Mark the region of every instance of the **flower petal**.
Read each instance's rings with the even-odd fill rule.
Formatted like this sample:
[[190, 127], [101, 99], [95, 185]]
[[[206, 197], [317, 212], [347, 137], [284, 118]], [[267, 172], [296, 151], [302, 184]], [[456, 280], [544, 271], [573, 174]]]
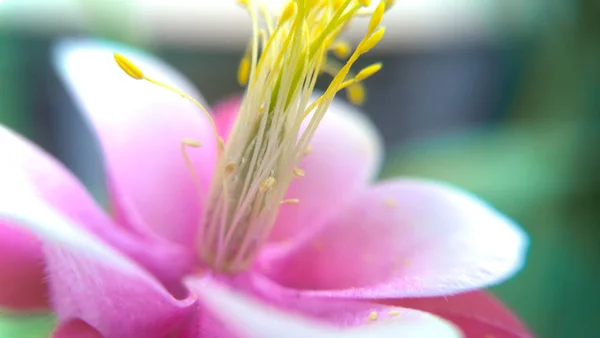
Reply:
[[[41, 150], [10, 130], [0, 126], [0, 157], [3, 161], [0, 171], [0, 209], [11, 215], [11, 220], [0, 213], [0, 258], [1, 285], [0, 290], [0, 305], [42, 305], [47, 304], [45, 293], [46, 288], [43, 282], [43, 257], [39, 240], [24, 230], [18, 222], [23, 217], [31, 217], [27, 206], [31, 203], [45, 203], [79, 225], [138, 262], [156, 275], [174, 291], [180, 288], [180, 278], [191, 269], [193, 262], [193, 255], [179, 246], [159, 239], [138, 238], [124, 229], [115, 225], [99, 207], [79, 182], [63, 166]], [[17, 196], [22, 196], [21, 205], [15, 203]]]
[[[193, 299], [175, 300], [160, 283], [135, 263], [111, 248], [73, 222], [61, 215], [41, 200], [35, 198], [35, 187], [22, 183], [23, 190], [14, 192], [9, 200], [6, 195], [0, 195], [0, 218], [11, 220], [21, 227], [30, 231], [43, 241], [48, 277], [54, 309], [58, 315], [59, 321], [64, 322], [80, 319], [90, 325], [105, 337], [162, 337], [186, 323], [192, 313], [194, 303]], [[23, 181], [24, 177], [15, 172], [10, 176], [10, 180]]]
[[528, 242], [526, 234], [513, 222], [476, 198], [458, 189], [430, 182], [415, 180], [399, 180], [379, 184], [354, 200], [336, 219], [328, 223], [317, 236], [294, 247], [285, 253], [273, 252], [263, 257], [262, 266], [269, 276], [284, 285], [295, 288], [313, 290], [319, 294], [366, 298], [394, 298], [448, 295], [484, 287], [500, 282], [517, 272], [524, 263]]
[[463, 293], [458, 295], [445, 297], [398, 299], [385, 301], [386, 304], [411, 308], [432, 313], [452, 322], [462, 330], [467, 338], [493, 337], [496, 338], [529, 338], [534, 337], [515, 316], [498, 300], [489, 293], [481, 291]]
[[80, 319], [73, 319], [60, 324], [53, 334], [51, 338], [103, 338], [101, 334], [94, 328], [85, 322]]
[[216, 155], [215, 139], [209, 123], [198, 108], [178, 95], [144, 81], [137, 81], [127, 76], [115, 63], [112, 52], [120, 52], [139, 66], [146, 75], [169, 83], [197, 98], [198, 94], [190, 83], [186, 81], [173, 69], [154, 58], [120, 45], [82, 40], [66, 40], [56, 45], [54, 61], [60, 75], [99, 138], [103, 150], [112, 197], [119, 220], [137, 229], [145, 227], [140, 224], [145, 224], [159, 235], [189, 247], [193, 245], [200, 212], [199, 191], [182, 155], [181, 141], [186, 138], [192, 138], [201, 142], [202, 148], [189, 150], [192, 163], [199, 177], [202, 193], [208, 188], [212, 174]]
[[[299, 199], [301, 203], [282, 205], [271, 235], [272, 240], [286, 242], [300, 233], [305, 233], [322, 224], [354, 196], [358, 192], [365, 188], [370, 180], [377, 174], [382, 160], [382, 142], [378, 133], [373, 124], [354, 107], [340, 100], [334, 100], [318, 128], [311, 142], [311, 150], [301, 162], [299, 168], [305, 171], [306, 176], [291, 183], [286, 194], [287, 199]], [[233, 124], [233, 118], [237, 113], [240, 102], [240, 98], [234, 98], [215, 106], [215, 117], [223, 136], [228, 134]], [[303, 128], [308, 124], [310, 118], [306, 118]]]
[[[209, 280], [205, 280], [201, 285], [196, 285], [195, 290], [206, 307], [210, 310], [227, 326], [238, 332], [240, 336], [249, 338], [340, 337], [356, 338], [377, 337], [460, 337], [459, 332], [451, 325], [430, 315], [416, 311], [363, 303], [327, 299], [305, 298], [291, 295], [270, 304], [240, 294]], [[371, 323], [369, 317], [373, 311], [379, 313], [385, 311], [385, 317]], [[393, 309], [399, 313], [390, 315], [389, 311]], [[331, 325], [326, 322], [333, 322], [338, 325]]]
[[38, 240], [30, 234], [20, 229], [16, 229], [5, 221], [0, 220], [0, 306], [4, 308], [9, 308], [12, 310], [24, 310], [43, 309], [47, 308], [47, 287], [44, 279], [43, 266], [43, 258]]

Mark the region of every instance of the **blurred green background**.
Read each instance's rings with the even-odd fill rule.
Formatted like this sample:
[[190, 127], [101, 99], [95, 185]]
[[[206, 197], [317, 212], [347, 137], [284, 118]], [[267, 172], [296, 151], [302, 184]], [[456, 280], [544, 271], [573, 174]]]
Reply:
[[[541, 337], [600, 337], [597, 316], [600, 305], [600, 88], [600, 2], [596, 0], [555, 1], [535, 7], [519, 6], [511, 8], [512, 13], [527, 10], [531, 21], [526, 33], [513, 32], [448, 44], [432, 42], [427, 48], [412, 48], [409, 44], [385, 49], [363, 63], [382, 60], [387, 68], [367, 83], [369, 97], [364, 109], [381, 129], [388, 147], [387, 162], [381, 177], [408, 176], [431, 178], [450, 182], [476, 193], [519, 222], [531, 235], [531, 249], [526, 268], [513, 279], [492, 289]], [[88, 2], [83, 28], [73, 31], [60, 29], [49, 34], [14, 26], [0, 26], [0, 121], [31, 138], [61, 158], [93, 189], [100, 185], [97, 171], [76, 163], [64, 141], [91, 137], [78, 131], [81, 126], [59, 85], [49, 60], [52, 40], [63, 35], [91, 34], [128, 43], [151, 50], [181, 70], [196, 82], [210, 104], [239, 91], [234, 79], [240, 51], [215, 48], [149, 42], [134, 24], [123, 28], [122, 17], [93, 15], [94, 11], [110, 2]], [[0, 337], [43, 337], [52, 324], [52, 319], [44, 316], [26, 318], [6, 314], [0, 324]]]

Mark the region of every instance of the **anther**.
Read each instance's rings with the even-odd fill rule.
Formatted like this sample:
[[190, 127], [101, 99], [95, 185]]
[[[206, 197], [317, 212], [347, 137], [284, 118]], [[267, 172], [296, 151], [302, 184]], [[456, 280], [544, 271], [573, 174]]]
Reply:
[[220, 153], [221, 154], [224, 147], [224, 140], [219, 135], [215, 123], [207, 109], [198, 101], [180, 90], [169, 85], [145, 76], [141, 70], [136, 65], [121, 54], [116, 53], [112, 55], [118, 66], [128, 75], [135, 79], [142, 79], [148, 82], [168, 90], [179, 95], [183, 98], [191, 102], [203, 112], [209, 121]]
[[293, 171], [294, 176], [297, 178], [301, 178], [305, 176], [305, 171], [299, 168], [294, 168]]
[[359, 54], [363, 54], [367, 52], [373, 48], [374, 46], [378, 44], [383, 37], [385, 33], [385, 29], [384, 27], [380, 27], [380, 28], [360, 44], [359, 43], [358, 50]]
[[296, 204], [300, 202], [300, 200], [298, 199], [285, 199], [280, 202], [282, 204]]
[[260, 184], [260, 190], [264, 192], [271, 190], [274, 188], [277, 182], [275, 178], [274, 177], [270, 177], [268, 178]]
[[331, 49], [334, 55], [339, 59], [345, 59], [350, 55], [351, 49], [351, 48], [348, 42], [344, 41], [337, 41], [332, 45], [332, 49]]
[[248, 82], [250, 71], [250, 65], [251, 67], [249, 56], [244, 56], [246, 57], [243, 57], [239, 65], [238, 72], [238, 82], [241, 86], [245, 86]]
[[374, 311], [370, 313], [368, 319], [371, 321], [376, 321], [378, 319], [378, 315], [377, 312]]
[[313, 149], [312, 148], [310, 145], [306, 147], [303, 153], [303, 157], [306, 156], [311, 153]]
[[279, 23], [277, 24], [281, 25], [290, 19], [295, 13], [297, 8], [296, 7], [296, 2], [294, 1], [290, 1], [285, 8], [281, 14], [279, 18]]
[[197, 148], [202, 146], [202, 145], [199, 140], [188, 138], [186, 138], [181, 141], [183, 144], [189, 147], [192, 147]]
[[224, 169], [225, 173], [227, 174], [231, 174], [235, 171], [237, 167], [235, 163], [231, 162], [227, 163]]
[[114, 59], [118, 65], [126, 74], [135, 79], [140, 80], [145, 79], [145, 77], [143, 73], [135, 64], [130, 61], [124, 56], [120, 54], [116, 53], [114, 54], [113, 55]]
[[363, 104], [365, 100], [366, 96], [365, 89], [363, 85], [359, 83], [355, 83], [347, 87], [346, 90], [347, 96], [349, 101], [353, 104], [358, 106]]
[[369, 23], [368, 30], [368, 34], [372, 34], [379, 25], [386, 9], [386, 2], [382, 0], [383, 1], [380, 1], [372, 15]]
[[382, 68], [382, 64], [380, 63], [375, 63], [364, 68], [360, 71], [358, 73], [355, 77], [356, 82], [357, 81], [361, 81], [373, 75], [377, 72]]

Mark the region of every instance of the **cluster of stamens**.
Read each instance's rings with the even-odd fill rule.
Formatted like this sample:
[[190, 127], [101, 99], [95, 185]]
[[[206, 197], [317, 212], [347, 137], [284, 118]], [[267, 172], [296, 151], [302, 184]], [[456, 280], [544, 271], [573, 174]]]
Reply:
[[[216, 135], [220, 151], [217, 166], [199, 228], [198, 248], [201, 259], [215, 271], [233, 273], [246, 269], [251, 265], [259, 249], [267, 239], [280, 207], [286, 204], [303, 203], [297, 199], [284, 199], [286, 191], [292, 179], [311, 175], [298, 167], [301, 160], [310, 150], [309, 143], [337, 92], [346, 90], [350, 101], [359, 104], [364, 100], [365, 92], [360, 82], [372, 75], [381, 68], [381, 64], [373, 64], [354, 74], [350, 68], [360, 56], [373, 48], [383, 37], [385, 29], [379, 26], [383, 15], [393, 2], [381, 1], [370, 10], [370, 0], [290, 0], [277, 18], [272, 17], [266, 8], [249, 0], [239, 0], [252, 19], [253, 35], [246, 52], [239, 65], [238, 81], [247, 88], [237, 117], [226, 144]], [[347, 42], [339, 40], [339, 36], [353, 17], [370, 16], [367, 32], [353, 51]], [[140, 70], [120, 55], [114, 55], [117, 62], [132, 77], [146, 80], [167, 88], [190, 100], [196, 101], [175, 89], [151, 79], [145, 78]], [[323, 94], [311, 102], [317, 77], [323, 73], [331, 75], [333, 79]], [[192, 140], [182, 141], [182, 149], [185, 159], [190, 162], [184, 147], [201, 145]], [[329, 52], [344, 62], [329, 58]]]

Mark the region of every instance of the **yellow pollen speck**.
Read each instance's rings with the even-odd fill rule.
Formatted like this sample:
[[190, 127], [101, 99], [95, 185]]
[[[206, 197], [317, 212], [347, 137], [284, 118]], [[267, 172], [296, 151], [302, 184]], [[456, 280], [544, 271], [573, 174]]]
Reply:
[[114, 54], [113, 55], [114, 59], [118, 65], [126, 74], [135, 79], [136, 79], [140, 80], [145, 78], [145, 77], [142, 71], [134, 64], [121, 54], [116, 53]]
[[356, 105], [360, 105], [364, 104], [366, 96], [365, 89], [360, 83], [356, 83], [356, 84], [351, 85], [346, 88], [346, 91], [348, 99], [352, 104]]
[[387, 207], [393, 208], [397, 206], [397, 201], [395, 199], [391, 198], [386, 198], [384, 202]]
[[231, 162], [227, 164], [226, 163], [225, 169], [225, 173], [230, 174], [234, 172], [237, 167], [235, 163]]
[[296, 204], [300, 202], [300, 200], [298, 199], [286, 199], [281, 201], [281, 204]]
[[378, 313], [374, 311], [370, 313], [368, 317], [369, 321], [376, 321], [378, 318]]
[[388, 313], [389, 316], [391, 317], [395, 317], [400, 315], [400, 311], [396, 310], [390, 310]]
[[275, 187], [276, 183], [276, 179], [274, 177], [270, 177], [266, 179], [266, 180], [262, 182], [260, 188], [262, 191], [266, 191], [271, 190]]
[[301, 178], [305, 176], [305, 171], [301, 169], [298, 168], [294, 168], [293, 173], [296, 178]]
[[361, 6], [366, 7], [370, 6], [370, 4], [371, 0], [358, 0], [358, 2], [359, 2]]

